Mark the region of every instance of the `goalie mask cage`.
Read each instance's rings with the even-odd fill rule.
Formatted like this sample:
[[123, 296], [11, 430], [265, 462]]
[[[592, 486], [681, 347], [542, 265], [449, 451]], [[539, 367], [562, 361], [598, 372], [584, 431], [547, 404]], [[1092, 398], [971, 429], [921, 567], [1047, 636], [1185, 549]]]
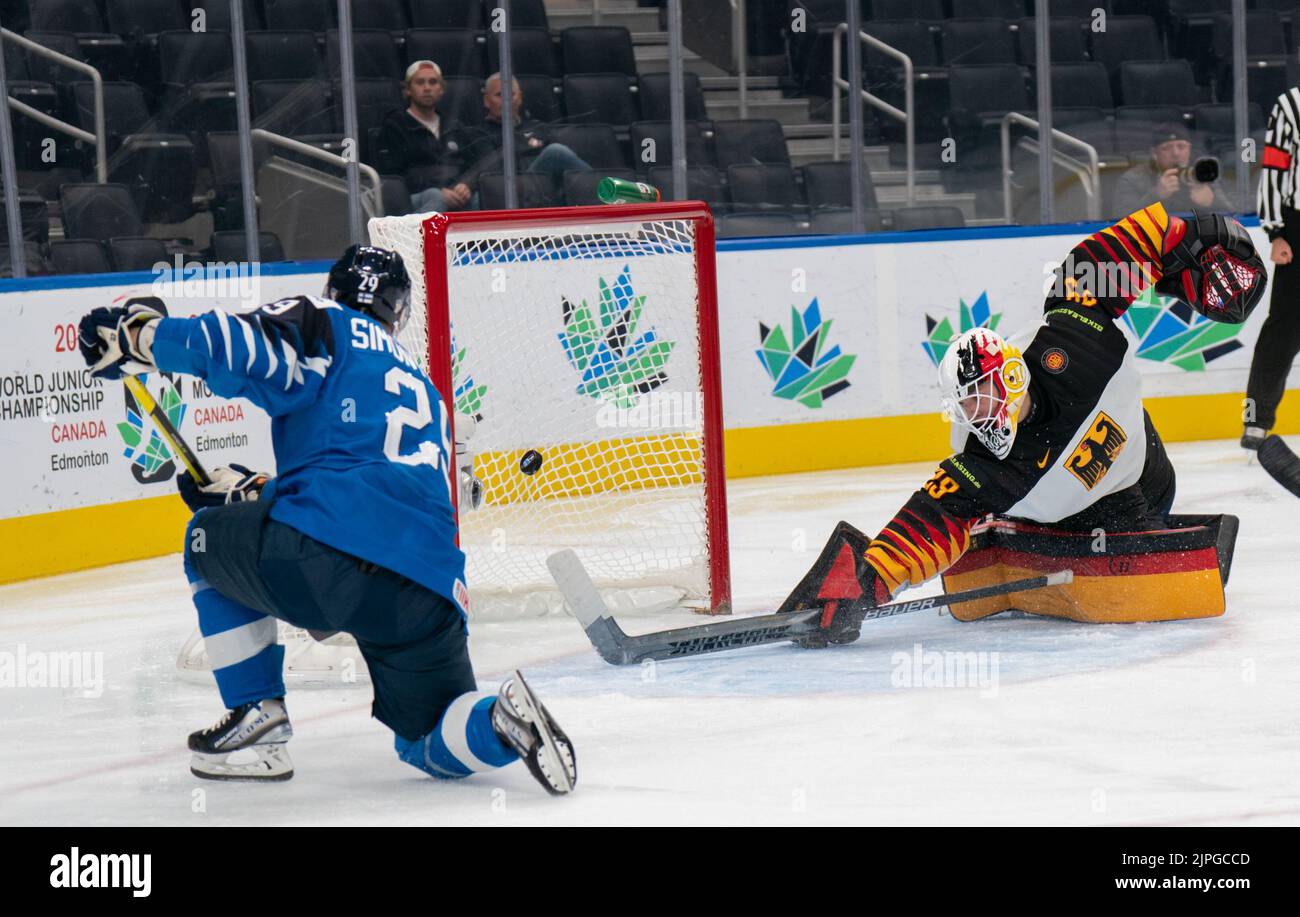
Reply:
[[514, 607], [537, 613], [559, 600], [545, 560], [561, 548], [572, 548], [615, 607], [675, 604], [725, 614], [730, 598], [713, 226], [708, 206], [697, 202], [376, 217], [368, 225], [372, 244], [400, 252], [412, 277], [411, 313], [398, 338], [425, 365], [451, 416], [460, 486], [453, 487], [472, 616]]

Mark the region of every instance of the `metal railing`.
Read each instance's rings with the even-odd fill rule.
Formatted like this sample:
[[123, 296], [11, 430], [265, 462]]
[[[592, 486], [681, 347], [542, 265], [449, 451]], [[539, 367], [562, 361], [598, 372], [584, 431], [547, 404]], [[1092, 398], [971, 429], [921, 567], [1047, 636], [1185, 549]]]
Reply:
[[382, 192], [382, 181], [377, 171], [371, 166], [355, 159], [335, 154], [315, 146], [260, 128], [254, 128], [249, 132], [252, 139], [264, 141], [271, 144], [329, 164], [346, 171], [351, 164], [371, 182], [371, 188], [361, 193], [368, 193], [371, 197], [371, 209], [377, 215], [383, 215]]
[[94, 146], [96, 157], [96, 182], [107, 183], [107, 149], [102, 76], [98, 70], [92, 66], [46, 47], [6, 28], [0, 30], [0, 43], [10, 41], [30, 52], [54, 61], [61, 65], [89, 76], [93, 85], [94, 103], [94, 132], [92, 133], [54, 117], [10, 96], [8, 101], [11, 108], [52, 129]]
[[[905, 137], [906, 199], [909, 207], [915, 202], [915, 105], [914, 68], [910, 56], [865, 32], [859, 31], [859, 42], [901, 62], [904, 73], [904, 109], [900, 109], [865, 89], [861, 90], [861, 99], [904, 125]], [[833, 159], [839, 162], [841, 134], [841, 91], [850, 91], [850, 83], [841, 77], [841, 66], [844, 54], [843, 42], [848, 30], [848, 23], [840, 23], [835, 27], [832, 50], [832, 107]], [[862, 151], [853, 151], [856, 156]]]
[[746, 16], [746, 0], [729, 0], [732, 11], [732, 23], [733, 37], [732, 41], [734, 60], [737, 76], [738, 115], [740, 119], [748, 119], [747, 80], [748, 58]]
[[[1088, 205], [1088, 217], [1091, 221], [1100, 219], [1100, 166], [1096, 148], [1080, 139], [1054, 128], [1049, 131], [1053, 140], [1080, 150], [1086, 155], [1088, 162], [1084, 163], [1063, 153], [1055, 153], [1052, 160], [1061, 162], [1080, 175]], [[1003, 116], [1000, 123], [1003, 191], [1005, 220], [1009, 224], [1013, 222], [1010, 126], [1013, 122], [1038, 131], [1041, 126], [1038, 121], [1019, 112], [1012, 111]], [[1040, 188], [1040, 194], [1050, 193], [1051, 188]]]

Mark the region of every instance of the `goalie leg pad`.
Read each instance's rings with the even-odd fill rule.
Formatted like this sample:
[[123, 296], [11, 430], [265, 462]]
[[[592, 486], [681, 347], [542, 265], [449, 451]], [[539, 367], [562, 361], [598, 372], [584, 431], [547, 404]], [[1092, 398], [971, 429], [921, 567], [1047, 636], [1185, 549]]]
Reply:
[[1100, 535], [1064, 532], [1009, 520], [996, 520], [975, 534], [971, 550], [943, 576], [945, 592], [955, 592], [1064, 569], [1073, 570], [1075, 580], [1068, 584], [955, 605], [950, 609], [955, 619], [972, 622], [1010, 609], [1087, 623], [1149, 622], [1222, 616], [1226, 608], [1224, 594], [1238, 523], [1235, 516], [1191, 517], [1172, 516], [1168, 530]]

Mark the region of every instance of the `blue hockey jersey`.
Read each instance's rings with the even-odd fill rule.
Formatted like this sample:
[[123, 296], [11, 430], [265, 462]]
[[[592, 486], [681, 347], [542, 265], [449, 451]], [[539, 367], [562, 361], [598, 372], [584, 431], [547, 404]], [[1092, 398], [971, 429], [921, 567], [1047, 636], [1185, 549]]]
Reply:
[[452, 453], [445, 401], [409, 353], [372, 317], [319, 297], [297, 295], [240, 315], [217, 310], [192, 318], [166, 318], [159, 321], [152, 349], [159, 369], [201, 377], [218, 396], [247, 398], [272, 416], [272, 439], [277, 468], [271, 517], [327, 545], [400, 574], [447, 598], [465, 612], [464, 556], [455, 543], [456, 523], [450, 499]]

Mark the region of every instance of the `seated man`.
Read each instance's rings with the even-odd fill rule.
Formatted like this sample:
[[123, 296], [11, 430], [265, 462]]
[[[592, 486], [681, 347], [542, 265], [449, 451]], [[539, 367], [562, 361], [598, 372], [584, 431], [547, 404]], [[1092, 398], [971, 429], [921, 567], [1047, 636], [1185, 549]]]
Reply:
[[413, 212], [443, 212], [463, 209], [470, 202], [471, 192], [466, 185], [455, 180], [461, 169], [459, 159], [443, 140], [455, 131], [455, 124], [445, 122], [437, 109], [445, 88], [440, 68], [433, 61], [422, 60], [412, 63], [407, 69], [403, 83], [403, 94], [409, 103], [407, 109], [390, 111], [382, 123], [378, 142], [377, 163], [382, 174], [402, 175], [410, 192]]
[[[503, 100], [501, 76], [495, 72], [486, 80], [483, 97], [486, 113], [483, 126], [465, 126], [449, 139], [449, 145], [454, 144], [467, 169], [458, 180], [474, 192], [472, 207], [479, 207], [479, 182], [484, 173], [502, 171]], [[563, 144], [551, 142], [545, 124], [522, 117], [525, 99], [518, 83], [512, 79], [512, 122], [514, 126], [516, 164], [519, 171], [545, 174], [551, 177], [557, 191], [565, 172], [571, 170], [587, 170], [592, 168], [571, 149]]]

